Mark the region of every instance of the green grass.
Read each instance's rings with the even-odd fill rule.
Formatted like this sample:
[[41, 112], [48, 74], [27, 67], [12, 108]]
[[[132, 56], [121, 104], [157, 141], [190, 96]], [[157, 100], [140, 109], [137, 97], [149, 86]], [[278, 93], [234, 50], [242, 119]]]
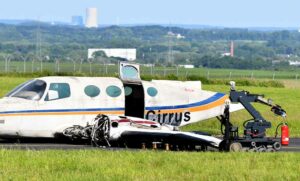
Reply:
[[30, 80], [30, 78], [26, 77], [0, 77], [0, 97], [2, 97], [18, 85], [28, 80]]
[[0, 150], [0, 172], [1, 180], [219, 180], [298, 180], [300, 169], [299, 164], [300, 158], [299, 154], [293, 153], [285, 154], [287, 153], [237, 153], [229, 154], [225, 153], [169, 152], [139, 151], [102, 151], [98, 150], [80, 151], [16, 151]]

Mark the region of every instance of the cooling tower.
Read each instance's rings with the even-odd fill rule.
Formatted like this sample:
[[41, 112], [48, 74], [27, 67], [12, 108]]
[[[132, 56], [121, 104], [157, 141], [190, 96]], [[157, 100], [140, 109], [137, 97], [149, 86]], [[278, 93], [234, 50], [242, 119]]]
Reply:
[[87, 8], [86, 15], [86, 22], [85, 26], [88, 28], [97, 28], [98, 26], [98, 17], [97, 17], [98, 15], [97, 8]]

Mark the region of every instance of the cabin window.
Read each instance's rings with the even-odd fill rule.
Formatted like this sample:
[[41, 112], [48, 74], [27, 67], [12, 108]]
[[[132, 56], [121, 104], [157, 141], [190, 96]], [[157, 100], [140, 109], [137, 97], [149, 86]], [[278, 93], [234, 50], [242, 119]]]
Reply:
[[45, 96], [45, 101], [49, 101], [61, 99], [67, 98], [71, 96], [70, 88], [69, 84], [65, 83], [51, 83], [46, 98]]
[[124, 66], [122, 69], [123, 78], [126, 79], [139, 79], [138, 75], [139, 77], [138, 70], [133, 66], [131, 66], [127, 65], [129, 66]]
[[111, 97], [115, 97], [113, 98], [120, 96], [122, 92], [120, 88], [116, 86], [109, 86], [108, 88], [107, 86], [106, 93]]
[[125, 91], [125, 96], [130, 96], [131, 95], [133, 91], [131, 87], [127, 86], [126, 85], [124, 89]]
[[149, 87], [147, 90], [148, 95], [152, 97], [155, 97], [158, 93], [157, 89], [153, 87]]
[[41, 80], [33, 80], [19, 86], [6, 96], [9, 97], [13, 97], [25, 99], [30, 100], [36, 100], [34, 101], [40, 100], [42, 96], [43, 96], [47, 85], [45, 81]]
[[90, 86], [85, 87], [84, 91], [86, 95], [92, 98], [97, 97], [100, 93], [100, 89], [96, 86], [92, 85], [88, 85]]

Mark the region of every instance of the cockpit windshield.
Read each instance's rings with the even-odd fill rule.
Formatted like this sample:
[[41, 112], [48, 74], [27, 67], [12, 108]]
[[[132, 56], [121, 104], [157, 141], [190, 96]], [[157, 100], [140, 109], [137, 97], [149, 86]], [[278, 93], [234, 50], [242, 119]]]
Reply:
[[12, 91], [5, 96], [8, 97], [14, 97], [21, 98], [29, 100], [34, 100], [36, 101], [41, 99], [45, 91], [46, 87], [46, 82], [42, 80], [32, 80], [22, 84], [17, 87]]

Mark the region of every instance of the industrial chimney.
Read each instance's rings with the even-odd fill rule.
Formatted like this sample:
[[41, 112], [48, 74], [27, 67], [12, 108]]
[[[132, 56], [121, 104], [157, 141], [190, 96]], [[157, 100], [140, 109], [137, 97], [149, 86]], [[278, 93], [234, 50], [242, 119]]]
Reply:
[[231, 57], [234, 57], [234, 43], [235, 42], [231, 41], [231, 45], [230, 54]]

